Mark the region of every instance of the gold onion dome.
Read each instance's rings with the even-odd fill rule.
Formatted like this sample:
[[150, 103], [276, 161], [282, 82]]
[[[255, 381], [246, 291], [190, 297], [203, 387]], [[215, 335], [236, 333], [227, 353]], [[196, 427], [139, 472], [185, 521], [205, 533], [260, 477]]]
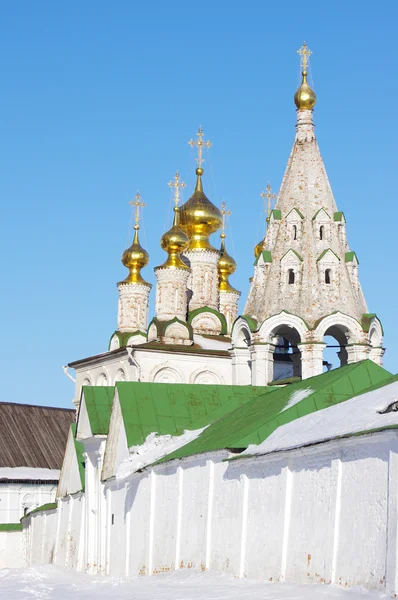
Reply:
[[177, 205], [174, 208], [174, 220], [171, 229], [164, 233], [161, 239], [161, 248], [168, 253], [168, 257], [164, 263], [156, 268], [179, 268], [188, 270], [189, 268], [183, 261], [181, 258], [181, 253], [187, 248], [189, 241], [187, 236], [181, 228], [180, 225], [180, 210]]
[[146, 285], [150, 285], [141, 277], [141, 269], [147, 265], [149, 260], [149, 256], [145, 249], [140, 245], [138, 233], [139, 225], [135, 224], [134, 228], [135, 230], [133, 242], [131, 246], [123, 252], [121, 261], [124, 266], [129, 269], [129, 274], [121, 283], [138, 283]]
[[297, 90], [294, 97], [294, 101], [297, 108], [300, 110], [308, 109], [307, 110], [313, 109], [316, 103], [316, 94], [309, 85], [307, 81], [307, 71], [303, 69], [302, 74], [302, 82], [300, 86]]
[[211, 245], [209, 241], [209, 236], [220, 228], [222, 223], [222, 216], [220, 211], [206, 196], [203, 191], [201, 177], [203, 173], [203, 169], [199, 166], [196, 170], [197, 180], [195, 190], [193, 194], [186, 203], [181, 206], [181, 227], [188, 237], [189, 241], [188, 250], [199, 249], [204, 249], [215, 250]]
[[254, 255], [256, 259], [260, 256], [261, 253], [264, 249], [264, 240], [262, 240], [255, 246], [254, 251]]
[[219, 291], [237, 291], [229, 284], [229, 276], [233, 274], [236, 270], [237, 266], [236, 262], [227, 252], [225, 246], [225, 240], [226, 236], [223, 232], [220, 237], [221, 237], [221, 242], [220, 257], [218, 262], [219, 284]]

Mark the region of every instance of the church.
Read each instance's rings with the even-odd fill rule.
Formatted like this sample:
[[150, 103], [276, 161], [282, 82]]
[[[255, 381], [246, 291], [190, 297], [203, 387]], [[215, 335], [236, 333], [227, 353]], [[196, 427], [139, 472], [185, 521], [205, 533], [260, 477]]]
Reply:
[[[236, 269], [236, 262], [228, 253], [224, 221], [229, 213], [224, 203], [220, 210], [205, 194], [204, 151], [211, 146], [200, 129], [190, 145], [197, 149], [196, 187], [188, 201], [179, 207], [180, 189], [185, 186], [177, 173], [169, 185], [173, 188], [175, 204], [172, 226], [161, 238], [161, 246], [167, 255], [165, 261], [155, 268], [156, 282], [155, 317], [149, 322], [148, 309], [151, 286], [141, 273], [150, 258], [139, 240], [139, 215], [143, 205], [139, 192], [132, 204], [135, 209], [135, 232], [132, 245], [122, 254], [122, 263], [129, 270], [126, 278], [119, 283], [118, 327], [111, 337], [108, 352], [69, 363], [76, 372], [76, 389], [74, 404], [78, 408], [82, 387], [90, 385], [113, 385], [118, 381], [265, 386], [291, 377], [306, 378], [324, 373], [325, 336], [331, 337], [339, 348], [338, 356], [341, 366], [368, 359], [381, 366], [383, 353], [382, 325], [374, 312], [369, 312], [359, 280], [357, 254], [349, 247], [344, 212], [336, 204], [316, 139], [313, 118], [316, 95], [307, 82], [308, 47], [304, 45], [300, 51], [302, 67], [302, 83], [294, 97], [297, 113], [296, 134], [275, 206], [271, 208], [272, 193], [269, 186], [263, 195], [269, 202], [266, 237], [254, 249], [255, 262], [249, 295], [245, 302], [243, 315], [238, 316], [238, 303], [241, 293], [230, 284], [230, 278]], [[220, 249], [211, 246], [209, 237], [220, 230]]]
[[[180, 190], [185, 186], [177, 172], [170, 184], [174, 194], [174, 214], [170, 216], [171, 228], [160, 238], [166, 260], [156, 268], [155, 317], [148, 318], [151, 287], [143, 273], [150, 257], [139, 241], [140, 211], [145, 207], [139, 192], [132, 203], [135, 213], [134, 239], [121, 257], [128, 274], [119, 284], [118, 325], [105, 352], [69, 363], [76, 374], [74, 403], [78, 421], [70, 426], [55, 502], [37, 508], [22, 518], [21, 564], [49, 563], [90, 573], [117, 576], [151, 575], [186, 568], [218, 571], [262, 580], [357, 586], [398, 594], [398, 533], [396, 504], [398, 497], [398, 378], [382, 368], [383, 330], [376, 313], [369, 312], [359, 280], [357, 255], [349, 246], [344, 213], [336, 205], [315, 136], [313, 114], [317, 96], [307, 81], [310, 51], [305, 43], [300, 50], [302, 81], [294, 96], [297, 118], [295, 138], [277, 198], [269, 186], [262, 196], [268, 201], [267, 233], [254, 249], [254, 271], [242, 315], [237, 314], [240, 295], [231, 282], [237, 264], [227, 251], [226, 222], [229, 212], [224, 204], [218, 209], [205, 194], [204, 152], [211, 146], [201, 128], [190, 145], [197, 150], [196, 185], [190, 198], [180, 206]], [[340, 367], [331, 371], [324, 354], [330, 336], [337, 343]], [[220, 248], [213, 247], [209, 237], [220, 231]]]

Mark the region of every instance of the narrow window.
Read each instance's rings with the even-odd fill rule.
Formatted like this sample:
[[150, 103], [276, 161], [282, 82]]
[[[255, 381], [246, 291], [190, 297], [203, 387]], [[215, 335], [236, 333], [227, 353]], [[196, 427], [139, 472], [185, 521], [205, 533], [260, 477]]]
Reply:
[[297, 240], [297, 226], [295, 225], [293, 225], [293, 239], [296, 240]]
[[114, 514], [112, 514], [111, 520], [111, 524], [114, 525]]
[[331, 282], [331, 271], [330, 269], [326, 269], [325, 272], [325, 282], [326, 284], [330, 284]]
[[295, 274], [293, 269], [289, 269], [288, 274], [288, 284], [294, 284], [295, 282]]
[[320, 226], [319, 235], [320, 240], [323, 240], [324, 238], [324, 226]]

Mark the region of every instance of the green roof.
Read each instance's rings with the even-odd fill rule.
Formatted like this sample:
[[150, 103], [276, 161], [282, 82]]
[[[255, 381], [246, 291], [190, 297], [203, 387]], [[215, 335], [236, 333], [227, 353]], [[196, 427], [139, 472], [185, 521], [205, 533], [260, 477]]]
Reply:
[[[274, 432], [279, 427], [303, 416], [339, 403], [363, 393], [373, 387], [384, 385], [390, 381], [392, 377], [390, 373], [369, 360], [361, 361], [306, 380], [280, 388], [270, 388], [270, 393], [258, 396], [211, 425], [196, 439], [165, 457], [158, 462], [186, 457], [191, 455], [228, 448], [245, 448], [252, 444], [260, 444]], [[288, 404], [293, 392], [311, 389], [311, 393], [302, 400], [287, 409]]]
[[249, 326], [251, 332], [252, 332], [256, 331], [258, 327], [258, 323], [256, 319], [248, 315], [242, 315], [242, 318], [246, 320], [246, 321]]
[[144, 337], [148, 336], [147, 335], [146, 332], [139, 331], [131, 332], [123, 332], [123, 333], [117, 330], [111, 336], [108, 346], [108, 351], [109, 349], [113, 338], [115, 334], [119, 341], [119, 347], [121, 348], [126, 346], [128, 341], [130, 337], [140, 335]]
[[302, 213], [296, 208], [295, 207], [291, 209], [287, 215], [286, 218], [291, 214], [291, 212], [295, 211], [300, 217], [302, 219], [304, 219], [304, 217]]
[[324, 211], [329, 218], [330, 218], [330, 217], [328, 213], [324, 207], [321, 207], [315, 214], [312, 219], [313, 220], [315, 220], [318, 214], [322, 211]]
[[47, 503], [40, 506], [31, 511], [25, 515], [26, 517], [38, 512], [45, 511], [53, 510], [57, 509], [57, 502], [52, 502], [54, 503]]
[[272, 261], [272, 256], [270, 251], [268, 250], [263, 250], [258, 256], [255, 261], [253, 265], [257, 265], [258, 262], [261, 255], [262, 256], [265, 263], [266, 262], [271, 263]]
[[82, 488], [83, 492], [85, 488], [85, 460], [83, 456], [84, 450], [84, 444], [76, 439], [76, 432], [77, 426], [75, 422], [71, 424], [72, 435], [73, 435], [76, 457], [78, 464], [79, 471]]
[[328, 248], [321, 253], [317, 260], [317, 262], [321, 260], [329, 251], [333, 253], [340, 262], [340, 258], [338, 256], [332, 249]]
[[343, 211], [342, 213], [341, 211], [339, 212], [335, 212], [334, 215], [334, 220], [335, 222], [339, 222], [342, 221], [343, 217], [345, 220], [345, 216]]
[[22, 531], [22, 524], [20, 523], [4, 523], [6, 524], [0, 523], [0, 532], [3, 531], [13, 531], [11, 532], [18, 531]]
[[277, 209], [273, 209], [270, 214], [270, 216], [273, 216], [275, 220], [281, 220], [281, 211]]
[[132, 382], [116, 382], [117, 389], [126, 432], [128, 447], [142, 444], [149, 433], [156, 432], [160, 435], [182, 433], [184, 429], [197, 429], [203, 427], [233, 411], [259, 395], [263, 395], [272, 388], [246, 386], [191, 384], [179, 384]]
[[114, 394], [114, 386], [83, 386], [84, 398], [89, 419], [91, 430], [93, 435], [104, 435], [108, 434], [111, 413]]
[[303, 258], [293, 249], [291, 248], [282, 256], [281, 260], [283, 260], [283, 259], [289, 252], [293, 252], [301, 262], [303, 262]]
[[204, 313], [210, 313], [215, 315], [219, 319], [221, 326], [221, 330], [220, 335], [226, 335], [228, 329], [226, 319], [224, 315], [218, 311], [208, 306], [204, 306], [196, 309], [188, 313], [188, 322], [191, 327], [192, 320], [199, 314]]
[[359, 261], [357, 257], [355, 252], [354, 251], [350, 251], [345, 253], [345, 262], [352, 262], [354, 259], [355, 258], [359, 265]]

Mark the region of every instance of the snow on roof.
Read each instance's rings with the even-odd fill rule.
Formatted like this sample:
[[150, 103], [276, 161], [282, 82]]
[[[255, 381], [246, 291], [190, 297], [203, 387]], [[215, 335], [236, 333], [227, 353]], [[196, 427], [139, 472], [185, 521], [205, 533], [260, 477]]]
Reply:
[[398, 426], [398, 413], [395, 409], [390, 412], [383, 412], [391, 405], [398, 402], [398, 380], [387, 385], [316, 412], [303, 416], [280, 427], [259, 445], [251, 445], [241, 455], [260, 455], [272, 452], [290, 449], [341, 437], [355, 434], [375, 431]]

